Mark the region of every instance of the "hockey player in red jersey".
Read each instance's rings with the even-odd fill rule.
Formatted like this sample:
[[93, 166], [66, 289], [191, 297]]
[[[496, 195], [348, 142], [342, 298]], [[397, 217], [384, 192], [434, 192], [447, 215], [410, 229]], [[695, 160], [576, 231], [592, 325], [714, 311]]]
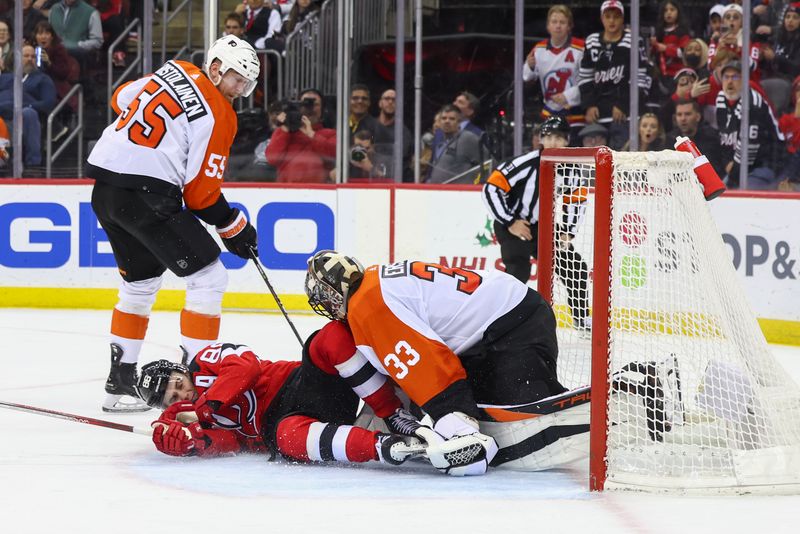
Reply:
[[376, 369], [388, 376], [434, 421], [433, 431], [423, 427], [413, 432], [427, 442], [426, 451], [432, 465], [452, 475], [479, 475], [484, 473], [499, 450], [494, 438], [479, 431], [477, 419], [483, 416], [478, 404], [494, 407], [520, 406], [566, 392], [556, 377], [557, 342], [555, 317], [551, 308], [538, 293], [508, 274], [498, 271], [473, 271], [417, 261], [403, 261], [388, 265], [375, 265], [364, 270], [354, 258], [329, 250], [319, 252], [310, 258], [305, 288], [311, 306], [319, 314], [334, 319], [347, 321], [358, 348]]
[[[227, 453], [248, 452], [266, 452], [301, 461], [328, 461], [363, 462], [374, 460], [393, 465], [403, 463], [408, 457], [424, 452], [421, 442], [412, 435], [420, 426], [416, 419], [402, 408], [391, 384], [357, 351], [350, 333], [343, 323], [334, 321], [309, 337], [304, 346], [302, 361], [262, 361], [248, 346], [225, 343], [217, 343], [204, 348], [188, 366], [161, 360], [144, 365], [136, 387], [139, 394], [151, 407], [167, 408], [159, 419], [153, 423], [153, 440], [159, 451], [176, 456], [214, 456]], [[360, 397], [378, 416], [383, 418], [390, 432], [384, 433], [353, 426]]]
[[111, 368], [105, 387], [108, 395], [102, 407], [106, 411], [142, 411], [148, 408], [137, 399], [135, 403], [124, 402], [123, 396], [135, 396], [136, 365], [149, 320], [149, 316], [166, 268], [186, 281], [186, 299], [180, 321], [182, 344], [190, 358], [218, 337], [222, 297], [227, 285], [227, 271], [219, 259], [220, 248], [200, 221], [214, 226], [227, 250], [245, 259], [257, 254], [257, 233], [240, 209], [231, 208], [220, 189], [237, 123], [232, 101], [239, 96], [249, 96], [256, 84], [260, 66], [256, 53], [248, 43], [232, 35], [221, 38], [210, 47], [202, 70], [185, 61], [169, 61], [154, 73], [119, 87], [110, 102], [118, 117], [107, 127], [88, 158], [87, 175], [95, 180], [91, 205], [110, 243], [122, 280], [111, 322]]

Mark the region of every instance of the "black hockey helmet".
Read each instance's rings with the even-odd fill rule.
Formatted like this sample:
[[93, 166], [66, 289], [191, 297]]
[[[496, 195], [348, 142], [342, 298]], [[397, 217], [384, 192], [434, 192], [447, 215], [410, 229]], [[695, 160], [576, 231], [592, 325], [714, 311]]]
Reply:
[[308, 270], [305, 282], [305, 291], [310, 305], [316, 313], [330, 319], [343, 320], [346, 316], [346, 310], [348, 297], [363, 277], [364, 269], [358, 260], [331, 250], [321, 250], [308, 259]]
[[177, 371], [189, 375], [189, 370], [187, 366], [179, 363], [175, 363], [165, 359], [161, 359], [147, 364], [142, 367], [137, 381], [134, 387], [137, 393], [148, 406], [155, 408], [161, 408], [165, 392], [172, 372]]
[[567, 139], [569, 139], [570, 131], [570, 127], [566, 119], [561, 116], [551, 116], [540, 126], [540, 137], [544, 137], [548, 135], [556, 134], [561, 135]]

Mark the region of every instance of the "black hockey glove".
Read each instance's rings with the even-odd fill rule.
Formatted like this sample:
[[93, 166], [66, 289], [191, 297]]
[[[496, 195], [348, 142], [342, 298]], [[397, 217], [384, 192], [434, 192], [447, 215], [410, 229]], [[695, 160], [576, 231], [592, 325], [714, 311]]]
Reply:
[[244, 259], [251, 259], [250, 249], [252, 249], [254, 255], [258, 257], [257, 242], [257, 233], [255, 229], [247, 220], [244, 214], [239, 209], [233, 208], [233, 215], [228, 223], [222, 226], [217, 226], [217, 231], [221, 238], [224, 245], [228, 251]]

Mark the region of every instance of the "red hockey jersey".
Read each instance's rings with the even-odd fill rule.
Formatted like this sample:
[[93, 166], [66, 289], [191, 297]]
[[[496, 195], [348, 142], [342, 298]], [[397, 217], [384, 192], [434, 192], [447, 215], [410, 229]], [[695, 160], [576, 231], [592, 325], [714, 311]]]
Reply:
[[237, 439], [243, 450], [258, 450], [262, 445], [260, 435], [260, 423], [262, 416], [293, 370], [301, 365], [299, 361], [273, 361], [261, 360], [247, 345], [236, 345], [228, 343], [216, 343], [200, 351], [189, 367], [191, 377], [199, 396], [205, 394], [208, 401], [219, 401], [222, 405], [213, 414], [217, 428], [235, 432]]

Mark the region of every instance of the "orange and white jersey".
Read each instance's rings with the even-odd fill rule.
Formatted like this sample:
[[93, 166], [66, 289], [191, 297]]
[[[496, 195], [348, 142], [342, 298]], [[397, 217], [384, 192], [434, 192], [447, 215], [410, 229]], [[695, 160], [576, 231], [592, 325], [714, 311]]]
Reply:
[[122, 86], [115, 92], [111, 105], [119, 117], [106, 128], [88, 158], [90, 164], [117, 173], [151, 177], [173, 184], [182, 190], [186, 205], [191, 209], [201, 209], [214, 204], [220, 194], [220, 189], [231, 146], [237, 130], [237, 118], [232, 106], [198, 67], [185, 61], [169, 61], [154, 73]]
[[472, 271], [416, 261], [405, 261], [392, 264], [367, 267], [360, 286], [348, 302], [347, 319], [357, 346], [378, 370], [392, 377], [415, 403], [421, 406], [455, 382], [466, 377], [466, 373], [457, 355], [473, 347], [492, 323], [518, 305], [527, 294], [528, 288], [510, 275], [499, 271]]

